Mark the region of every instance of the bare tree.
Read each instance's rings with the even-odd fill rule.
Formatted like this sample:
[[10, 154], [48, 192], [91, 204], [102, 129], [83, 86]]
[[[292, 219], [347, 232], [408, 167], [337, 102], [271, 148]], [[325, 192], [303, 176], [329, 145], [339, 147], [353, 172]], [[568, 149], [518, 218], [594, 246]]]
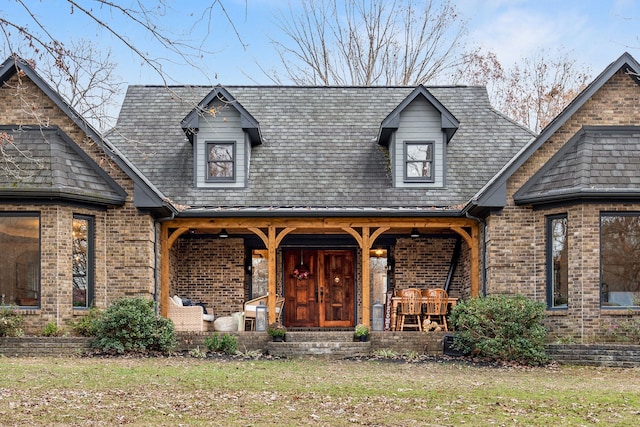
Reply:
[[[43, 8], [46, 13], [51, 5], [21, 0], [15, 0], [12, 6], [17, 9], [10, 15], [0, 9], [0, 51], [6, 57], [13, 56], [25, 60], [42, 75], [72, 108], [98, 130], [105, 131], [115, 123], [114, 111], [122, 83], [114, 74], [116, 64], [111, 60], [111, 50], [100, 50], [95, 43], [84, 40], [74, 41], [69, 36], [68, 27], [89, 27], [106, 40], [115, 40], [114, 48], [130, 51], [142, 67], [150, 68], [166, 84], [172, 79], [164, 70], [165, 65], [180, 62], [202, 71], [204, 75], [210, 74], [211, 70], [205, 70], [201, 58], [208, 53], [203, 47], [210, 32], [212, 20], [221, 16], [230, 23], [238, 39], [243, 44], [222, 0], [211, 0], [203, 5], [199, 16], [193, 16], [191, 34], [197, 34], [198, 40], [193, 40], [174, 33], [172, 28], [162, 28], [162, 18], [176, 14], [170, 0], [161, 0], [154, 2], [103, 0], [67, 0], [63, 3], [68, 7], [68, 17], [65, 28], [57, 32], [42, 19]], [[30, 163], [37, 162], [28, 151], [21, 149], [12, 135], [2, 132], [0, 136], [0, 172], [16, 180], [28, 178], [20, 166], [23, 159]], [[46, 118], [38, 115], [39, 110], [23, 92], [22, 80], [18, 78], [14, 96], [22, 103], [22, 112], [33, 117], [33, 124], [47, 127]], [[132, 34], [144, 33], [162, 52], [162, 56], [154, 57], [142, 48]], [[54, 7], [60, 10], [61, 4], [57, 3]]]
[[114, 74], [117, 65], [111, 60], [111, 50], [102, 51], [90, 41], [86, 40], [77, 41], [70, 41], [69, 56], [66, 65], [62, 68], [46, 63], [42, 67], [38, 67], [38, 71], [69, 104], [76, 111], [98, 129], [108, 129], [115, 121], [114, 113], [117, 107], [118, 95], [122, 92], [123, 84]]
[[[272, 40], [280, 57], [288, 78], [296, 84], [347, 85], [413, 85], [431, 82], [441, 76], [447, 68], [458, 64], [462, 41], [466, 31], [465, 23], [461, 21], [454, 6], [447, 0], [440, 2], [429, 0], [346, 0], [342, 2], [335, 0], [301, 0], [302, 12], [296, 13], [290, 5], [287, 13], [281, 11], [278, 17], [278, 25], [288, 42]], [[278, 83], [281, 77], [271, 72], [271, 79]]]
[[569, 53], [562, 48], [558, 48], [555, 53], [542, 49], [536, 52], [505, 69], [493, 52], [475, 51], [466, 55], [463, 65], [459, 67], [453, 77], [453, 82], [487, 86], [491, 101], [495, 108], [531, 130], [539, 132], [571, 102], [590, 80], [590, 68], [571, 59]]
[[[72, 106], [76, 107], [96, 124], [113, 123], [104, 120], [105, 104], [114, 99], [112, 95], [118, 91], [120, 85], [113, 73], [115, 65], [111, 60], [111, 51], [102, 51], [93, 43], [69, 40], [68, 31], [55, 32], [41, 19], [37, 5], [23, 0], [16, 0], [15, 4], [22, 9], [25, 21], [20, 23], [15, 15], [4, 15], [0, 10], [0, 33], [5, 56], [16, 55], [37, 65], [40, 72], [48, 78]], [[164, 72], [165, 65], [179, 61], [210, 75], [210, 70], [204, 70], [201, 57], [208, 52], [204, 49], [204, 42], [210, 34], [212, 20], [221, 14], [232, 26], [238, 39], [242, 43], [239, 35], [221, 0], [211, 0], [203, 5], [200, 16], [193, 17], [193, 26], [199, 25], [198, 30], [191, 32], [199, 35], [199, 40], [184, 39], [182, 35], [175, 34], [171, 28], [162, 28], [161, 19], [176, 12], [170, 0], [160, 0], [156, 2], [129, 2], [110, 0], [95, 0], [89, 1], [65, 0], [69, 13], [68, 26], [84, 26], [95, 28], [97, 32], [119, 43], [121, 48], [130, 51], [140, 62], [141, 66], [149, 68], [159, 76], [165, 84], [173, 79]], [[164, 53], [159, 57], [151, 56], [131, 35], [142, 31]]]

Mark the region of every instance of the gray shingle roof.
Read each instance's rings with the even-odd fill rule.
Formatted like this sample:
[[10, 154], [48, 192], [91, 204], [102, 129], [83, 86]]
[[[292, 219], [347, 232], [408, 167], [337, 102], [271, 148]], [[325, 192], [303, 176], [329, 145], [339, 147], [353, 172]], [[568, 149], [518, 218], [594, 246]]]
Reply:
[[[16, 164], [10, 168], [14, 173], [8, 173], [4, 170], [0, 171], [0, 197], [21, 198], [60, 198], [73, 201], [106, 205], [120, 205], [124, 203], [127, 193], [112, 179], [67, 136], [57, 127], [42, 128], [32, 127], [0, 126], [0, 132], [6, 132], [16, 144], [5, 144], [5, 151]], [[20, 146], [21, 154], [16, 151], [15, 146]], [[14, 175], [17, 170], [20, 176]]]
[[573, 200], [577, 198], [640, 198], [640, 127], [585, 126], [554, 155], [547, 164], [526, 183], [514, 196], [515, 202], [537, 204]]
[[205, 207], [250, 210], [274, 209], [294, 207], [323, 210], [362, 209], [425, 209], [440, 207], [458, 210], [532, 137], [531, 133], [492, 110], [485, 89], [480, 87], [439, 87], [427, 88], [460, 123], [458, 130], [447, 146], [446, 187], [439, 189], [393, 188], [389, 172], [388, 151], [376, 141], [383, 120], [416, 88], [410, 87], [329, 87], [225, 86], [226, 90], [259, 122], [263, 143], [252, 148], [248, 184], [244, 189], [203, 189], [194, 187], [192, 147], [182, 130], [180, 121], [211, 91], [212, 87], [189, 87], [129, 86], [116, 126], [109, 138], [161, 192], [174, 202], [194, 208]]

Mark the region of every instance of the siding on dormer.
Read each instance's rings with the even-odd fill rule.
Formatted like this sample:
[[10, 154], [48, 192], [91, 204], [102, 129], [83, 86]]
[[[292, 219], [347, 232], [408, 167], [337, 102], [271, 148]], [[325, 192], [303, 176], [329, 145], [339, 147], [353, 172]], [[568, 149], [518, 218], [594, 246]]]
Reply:
[[[216, 116], [201, 117], [199, 121], [199, 130], [194, 141], [195, 149], [194, 164], [196, 187], [203, 188], [241, 188], [246, 186], [246, 174], [248, 163], [248, 157], [245, 133], [241, 127], [240, 113], [233, 107], [223, 107], [222, 101], [215, 101], [210, 108], [216, 108]], [[235, 182], [206, 182], [206, 166], [207, 162], [206, 145], [208, 141], [235, 142]]]
[[[394, 187], [423, 188], [442, 188], [445, 184], [445, 145], [441, 122], [441, 115], [425, 98], [417, 97], [400, 113], [400, 123], [393, 142], [393, 150], [390, 151], [394, 160], [393, 177]], [[404, 145], [405, 141], [434, 141], [434, 183], [414, 182], [404, 182]]]

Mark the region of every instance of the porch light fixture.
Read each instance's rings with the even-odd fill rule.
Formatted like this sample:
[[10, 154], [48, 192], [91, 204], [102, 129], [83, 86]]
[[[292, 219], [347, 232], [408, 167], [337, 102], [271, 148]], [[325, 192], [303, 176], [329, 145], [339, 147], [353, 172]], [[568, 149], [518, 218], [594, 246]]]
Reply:
[[372, 313], [372, 331], [384, 331], [384, 305], [377, 299], [373, 306]]
[[267, 306], [261, 301], [256, 307], [256, 318], [255, 322], [256, 328], [255, 326], [256, 331], [266, 331], [267, 327]]
[[420, 235], [418, 229], [414, 227], [411, 232], [410, 237], [413, 238], [418, 238]]
[[228, 233], [227, 233], [226, 229], [222, 228], [218, 236], [220, 238], [225, 238], [229, 237]]

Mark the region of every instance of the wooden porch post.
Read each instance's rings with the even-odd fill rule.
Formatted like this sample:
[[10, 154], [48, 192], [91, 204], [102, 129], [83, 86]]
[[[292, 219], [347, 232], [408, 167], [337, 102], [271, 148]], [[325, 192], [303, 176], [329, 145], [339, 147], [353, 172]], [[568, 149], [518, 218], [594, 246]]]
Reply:
[[277, 247], [276, 234], [276, 230], [275, 226], [269, 226], [268, 231], [268, 246], [267, 244], [268, 252], [268, 293], [267, 302], [269, 323], [276, 321], [276, 282], [277, 284], [276, 275], [276, 251]]
[[168, 227], [166, 223], [161, 223], [160, 238], [160, 261], [161, 265], [160, 280], [160, 312], [162, 316], [166, 318], [168, 315], [168, 304], [169, 282], [169, 249], [168, 238]]
[[178, 228], [169, 236], [169, 224], [165, 222], [161, 224], [160, 251], [160, 261], [161, 265], [160, 286], [161, 291], [160, 302], [160, 312], [163, 317], [168, 317], [168, 305], [170, 281], [169, 276], [169, 269], [170, 249], [179, 236], [188, 231], [188, 228]]
[[457, 226], [450, 228], [461, 236], [470, 248], [470, 293], [471, 297], [479, 297], [479, 275], [480, 271], [479, 264], [479, 225], [474, 222], [469, 224], [471, 231], [471, 235], [462, 228]]
[[267, 301], [268, 319], [269, 323], [275, 322], [276, 318], [276, 295], [277, 281], [276, 270], [277, 262], [276, 258], [277, 254], [277, 250], [282, 240], [286, 235], [295, 230], [295, 227], [286, 227], [278, 234], [276, 227], [274, 225], [270, 225], [266, 234], [260, 229], [256, 227], [249, 227], [248, 229], [260, 237], [267, 247], [268, 255], [268, 291]]
[[362, 323], [370, 327], [370, 311], [371, 307], [370, 296], [370, 291], [371, 287], [370, 280], [370, 249], [371, 245], [370, 240], [370, 231], [369, 227], [363, 227], [362, 232], [362, 242], [361, 247], [362, 257], [362, 265], [361, 269], [362, 273]]
[[471, 228], [471, 242], [472, 240], [471, 249], [471, 288], [470, 292], [472, 297], [479, 297], [479, 282], [480, 268], [479, 264], [480, 262], [479, 249], [480, 245], [479, 240], [479, 228], [478, 224], [473, 224]]
[[372, 244], [379, 236], [391, 227], [379, 227], [372, 234], [369, 226], [363, 226], [361, 234], [350, 227], [343, 227], [343, 230], [353, 236], [359, 245], [362, 253], [361, 257], [362, 261], [361, 265], [362, 277], [361, 281], [362, 295], [362, 323], [370, 327], [371, 307], [371, 302], [370, 295], [371, 291], [370, 274], [370, 252]]

